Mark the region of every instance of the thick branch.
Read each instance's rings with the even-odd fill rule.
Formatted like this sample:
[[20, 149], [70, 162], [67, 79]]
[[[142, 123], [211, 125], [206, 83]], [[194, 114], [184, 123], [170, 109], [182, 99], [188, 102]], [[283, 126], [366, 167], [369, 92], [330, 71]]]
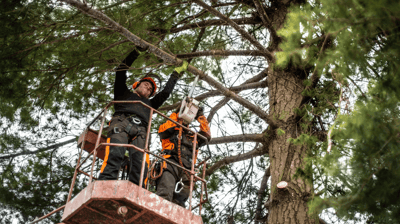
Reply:
[[268, 68], [265, 68], [264, 70], [255, 76], [245, 81], [242, 85], [245, 84], [256, 82], [260, 81], [266, 77], [267, 77], [268, 73]]
[[48, 147], [39, 149], [34, 151], [26, 151], [14, 154], [6, 155], [7, 156], [2, 156], [1, 155], [0, 160], [8, 159], [23, 155], [30, 155], [38, 153], [43, 152], [50, 150], [55, 149], [68, 144], [71, 143], [76, 142], [76, 139], [74, 138], [63, 142], [52, 145]]
[[264, 55], [261, 51], [249, 50], [210, 50], [208, 51], [197, 52], [182, 54], [178, 54], [177, 57], [180, 58], [189, 58], [205, 56], [251, 56], [264, 56]]
[[230, 25], [244, 38], [248, 40], [258, 49], [262, 52], [263, 52], [266, 57], [272, 62], [274, 58], [273, 55], [252, 36], [246, 31], [242, 28], [239, 25], [229, 18], [215, 9], [200, 0], [192, 0], [195, 2], [199, 5], [208, 10], [209, 12], [225, 21]]
[[[167, 64], [178, 66], [182, 65], [183, 61], [153, 45], [143, 40], [139, 37], [133, 34], [128, 30], [116, 22], [111, 19], [103, 13], [97, 10], [93, 9], [87, 5], [76, 0], [58, 0], [64, 2], [76, 7], [84, 13], [92, 17], [102, 21], [109, 25], [109, 28], [121, 34], [131, 41], [137, 46], [142, 47], [148, 47], [148, 52], [152, 53], [156, 56], [160, 58]], [[228, 89], [208, 75], [191, 65], [189, 65], [187, 71], [188, 71], [197, 76], [218, 90], [224, 95], [231, 98], [251, 111], [272, 126], [276, 126], [275, 123], [263, 109], [253, 104], [249, 101], [239, 96], [232, 91]], [[270, 53], [265, 50], [266, 54]], [[207, 5], [209, 8], [214, 9], [212, 8]], [[194, 1], [199, 2], [198, 0]], [[261, 47], [261, 45], [257, 42]]]
[[[212, 108], [207, 118], [207, 119], [209, 123], [212, 121], [213, 117], [216, 113], [216, 112], [230, 101], [230, 98], [226, 97], [225, 98]], [[267, 73], [268, 69], [265, 69], [259, 74], [245, 81], [242, 85], [249, 84], [247, 83], [257, 82], [267, 76]], [[237, 92], [237, 93], [241, 91], [241, 90], [238, 91], [234, 91]], [[266, 79], [266, 85], [268, 84]]]
[[[230, 25], [224, 20], [215, 19], [213, 20], [209, 20], [193, 23], [189, 24], [176, 28], [174, 28], [170, 29], [170, 33], [177, 33], [181, 31], [193, 29], [198, 28], [203, 28], [211, 26], [223, 26]], [[248, 18], [231, 19], [237, 24], [243, 25], [248, 24], [248, 25], [259, 24], [261, 21], [259, 19], [252, 17], [246, 17]]]
[[212, 138], [212, 139], [209, 143], [210, 145], [215, 144], [227, 143], [240, 142], [263, 142], [264, 140], [263, 134], [244, 134], [240, 135], [236, 135], [220, 137], [216, 138]]
[[217, 170], [222, 167], [232, 163], [241, 161], [249, 159], [254, 157], [263, 155], [267, 153], [267, 147], [264, 147], [262, 146], [242, 154], [239, 154], [234, 156], [226, 157], [216, 163], [206, 170], [206, 175], [208, 176], [212, 174]]

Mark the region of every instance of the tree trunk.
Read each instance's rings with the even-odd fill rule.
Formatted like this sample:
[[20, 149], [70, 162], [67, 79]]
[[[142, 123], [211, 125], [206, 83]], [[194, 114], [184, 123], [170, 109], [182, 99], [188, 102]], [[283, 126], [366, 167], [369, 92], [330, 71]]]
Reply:
[[[274, 132], [274, 136], [270, 136], [269, 152], [271, 164], [270, 166], [271, 172], [271, 194], [270, 199], [268, 223], [273, 224], [282, 224], [299, 223], [303, 224], [314, 223], [318, 223], [318, 217], [310, 217], [307, 213], [308, 209], [307, 200], [312, 193], [312, 182], [302, 177], [294, 178], [293, 176], [298, 168], [305, 169], [305, 159], [307, 147], [303, 145], [295, 145], [288, 142], [288, 138], [296, 138], [301, 135], [302, 131], [300, 127], [300, 122], [294, 110], [300, 107], [302, 99], [301, 92], [304, 90], [303, 81], [305, 77], [304, 71], [293, 69], [285, 69], [284, 71], [280, 70], [276, 70], [270, 73], [269, 80], [269, 92], [270, 112], [274, 120], [279, 120], [279, 126]], [[277, 184], [282, 181], [289, 183], [284, 189], [277, 188]]]

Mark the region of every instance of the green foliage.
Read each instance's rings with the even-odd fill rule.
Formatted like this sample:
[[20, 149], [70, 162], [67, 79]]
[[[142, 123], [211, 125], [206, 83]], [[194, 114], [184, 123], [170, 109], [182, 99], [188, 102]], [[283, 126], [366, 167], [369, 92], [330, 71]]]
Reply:
[[[296, 145], [303, 145], [308, 148], [305, 169], [297, 169], [295, 177], [313, 181], [324, 193], [310, 201], [310, 213], [331, 207], [335, 208], [341, 218], [353, 219], [360, 212], [381, 223], [392, 223], [399, 220], [399, 204], [395, 199], [400, 194], [398, 150], [400, 84], [399, 77], [399, 2], [384, 0], [373, 1], [319, 0], [291, 7], [283, 28], [277, 32], [284, 40], [276, 54], [276, 68], [304, 77], [297, 85], [307, 87], [302, 93], [305, 103], [295, 110], [296, 128], [301, 133], [286, 141]], [[5, 154], [23, 152], [46, 145], [80, 127], [70, 125], [73, 120], [92, 116], [112, 98], [113, 70], [134, 47], [132, 43], [126, 42], [124, 37], [112, 31], [102, 23], [56, 1], [16, 1], [6, 0], [0, 10], [0, 71], [0, 130], [0, 153]], [[70, 161], [56, 150], [54, 154], [42, 153], [23, 159], [1, 160], [0, 207], [19, 212], [21, 223], [51, 210], [64, 203], [72, 171]], [[165, 51], [174, 54], [191, 52], [201, 29], [195, 28], [176, 33], [171, 31], [186, 25], [216, 18], [194, 4], [178, 1], [109, 1], [102, 0], [89, 3], [135, 34]], [[233, 186], [229, 193], [236, 191], [236, 197], [228, 202], [223, 210], [213, 205], [223, 200], [216, 197], [210, 197], [210, 203], [204, 206], [203, 223], [219, 223], [221, 214], [234, 217], [237, 222], [247, 223], [253, 218], [257, 187], [255, 177], [258, 170], [264, 171], [268, 163], [263, 157], [258, 161], [252, 161], [236, 171], [234, 166], [225, 166], [209, 177], [208, 187], [210, 196], [225, 190], [226, 186]], [[223, 63], [225, 57], [195, 58], [191, 63], [227, 86], [235, 86], [245, 73], [253, 74], [258, 68], [265, 68], [265, 62], [253, 57], [243, 64], [234, 62], [232, 77], [222, 71], [231, 66]], [[213, 26], [206, 29], [197, 51], [212, 50], [252, 49], [251, 45], [226, 26]], [[164, 82], [174, 68], [165, 65], [153, 55], [142, 54], [129, 71], [128, 83], [132, 83], [147, 72], [158, 73]], [[253, 124], [263, 123], [241, 105], [228, 104], [231, 110], [228, 116], [240, 129], [254, 133], [259, 130]], [[337, 124], [333, 125], [339, 107], [339, 96], [349, 89], [357, 89], [357, 103], [351, 114], [338, 116]], [[211, 164], [225, 157], [246, 152], [248, 144], [225, 144], [226, 152], [217, 147], [211, 160]], [[255, 12], [251, 6], [243, 3], [218, 9], [231, 18], [246, 17]], [[179, 90], [171, 96], [167, 103], [172, 104], [181, 99], [194, 77], [187, 74], [179, 84]], [[325, 153], [327, 144], [314, 136], [316, 132], [327, 130], [332, 126], [334, 147], [329, 155]], [[269, 106], [265, 89], [243, 96], [266, 110]], [[265, 29], [258, 25], [241, 25], [260, 41], [267, 40]], [[280, 136], [292, 134], [290, 129], [278, 128], [276, 134]], [[291, 119], [291, 111], [273, 117], [280, 120]], [[209, 86], [201, 82], [199, 92], [211, 90]], [[216, 125], [220, 131], [225, 124], [224, 116]], [[164, 121], [158, 118], [153, 123], [155, 127]], [[229, 135], [231, 130], [223, 130], [222, 135]], [[368, 83], [368, 92], [364, 87], [359, 84]], [[275, 137], [275, 133], [270, 134], [266, 139]], [[85, 186], [78, 182], [78, 190]], [[315, 87], [313, 78], [319, 79]], [[296, 73], [288, 70], [296, 67]], [[55, 216], [54, 223], [60, 220]], [[208, 107], [213, 103], [205, 102]]]
[[[382, 223], [388, 219], [394, 222], [399, 220], [400, 206], [398, 200], [393, 200], [400, 194], [399, 179], [400, 174], [399, 169], [400, 162], [399, 157], [400, 151], [398, 137], [400, 132], [399, 109], [399, 98], [393, 97], [396, 93], [390, 95], [381, 90], [385, 86], [377, 86], [370, 90], [372, 94], [371, 99], [358, 102], [354, 111], [350, 116], [342, 116], [339, 120], [343, 123], [340, 129], [335, 130], [334, 134], [338, 146], [333, 149], [341, 152], [326, 157], [323, 164], [332, 176], [345, 183], [349, 191], [346, 195], [333, 200], [327, 203], [335, 207], [340, 215], [350, 219], [358, 212], [373, 215], [373, 219]], [[351, 159], [342, 162], [338, 162], [348, 150], [351, 147]], [[376, 89], [380, 89], [378, 94]], [[343, 204], [344, 200], [348, 202]]]
[[294, 138], [290, 138], [286, 141], [296, 145], [306, 145], [307, 147], [311, 147], [315, 145], [318, 140], [315, 136], [307, 135], [309, 134], [302, 133], [300, 136], [295, 139]]
[[[71, 178], [74, 172], [74, 168], [70, 164], [66, 162], [68, 158], [61, 156], [55, 156], [53, 152], [48, 153], [39, 153], [34, 157], [28, 157], [21, 161], [18, 165], [9, 163], [7, 166], [2, 166], [4, 169], [0, 178], [0, 204], [7, 206], [23, 215], [19, 219], [24, 222], [28, 222], [28, 220], [32, 220], [36, 217], [40, 217], [49, 212], [65, 204], [71, 182]], [[76, 187], [73, 192], [73, 196], [86, 186], [78, 179]], [[50, 219], [54, 222], [58, 222], [61, 218], [61, 214], [57, 214]]]
[[285, 131], [279, 128], [275, 131], [277, 131], [277, 135], [280, 136], [284, 135], [285, 133]]
[[[382, 0], [372, 2], [363, 0], [352, 1], [336, 0], [322, 0], [292, 8], [285, 25], [279, 32], [286, 41], [281, 45], [282, 51], [277, 54], [277, 66], [284, 67], [291, 63], [302, 66], [306, 65], [313, 66], [320, 79], [316, 89], [304, 91], [303, 95], [311, 97], [314, 101], [313, 113], [326, 120], [337, 109], [332, 106], [338, 101], [339, 93], [336, 82], [342, 84], [342, 90], [356, 80], [365, 80], [368, 84], [368, 91], [359, 86], [354, 86], [359, 97], [351, 114], [339, 116], [333, 132], [333, 148], [330, 154], [318, 153], [311, 157], [315, 166], [321, 168], [323, 173], [330, 176], [323, 178], [326, 192], [321, 198], [315, 197], [310, 203], [310, 212], [319, 212], [328, 207], [335, 208], [339, 217], [356, 220], [359, 213], [369, 216], [374, 223], [400, 223], [400, 206], [398, 199], [400, 190], [398, 181], [400, 177], [398, 156], [400, 152], [398, 137], [400, 130], [399, 113], [400, 87], [399, 74], [400, 62], [398, 56], [400, 52], [398, 37], [400, 7], [399, 2]], [[314, 143], [307, 135], [302, 135], [296, 139], [289, 139], [293, 144]], [[344, 186], [339, 195], [331, 187], [338, 183]], [[303, 115], [307, 113], [303, 109], [299, 109], [296, 114]], [[306, 80], [303, 84], [308, 87], [312, 84], [311, 80]], [[321, 55], [320, 50], [323, 46], [328, 47]], [[325, 150], [328, 145], [322, 144], [320, 149]]]

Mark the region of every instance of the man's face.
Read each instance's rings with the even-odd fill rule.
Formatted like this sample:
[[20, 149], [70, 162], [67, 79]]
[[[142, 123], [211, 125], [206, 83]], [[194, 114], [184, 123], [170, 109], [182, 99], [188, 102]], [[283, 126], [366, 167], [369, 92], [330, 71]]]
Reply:
[[140, 96], [145, 98], [149, 98], [151, 93], [152, 93], [153, 88], [151, 84], [150, 83], [146, 81], [142, 81], [140, 84], [135, 90]]

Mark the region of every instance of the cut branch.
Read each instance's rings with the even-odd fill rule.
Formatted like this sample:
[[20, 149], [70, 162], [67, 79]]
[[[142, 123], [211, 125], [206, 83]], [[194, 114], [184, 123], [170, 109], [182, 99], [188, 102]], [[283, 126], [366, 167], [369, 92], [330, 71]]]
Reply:
[[[128, 30], [107, 16], [103, 13], [90, 7], [86, 4], [80, 2], [76, 0], [58, 0], [64, 2], [65, 2], [77, 8], [86, 14], [107, 24], [109, 28], [123, 35], [137, 46], [145, 48], [148, 47], [148, 52], [152, 53], [156, 56], [160, 58], [167, 64], [178, 66], [182, 66], [183, 61], [153, 45], [143, 40], [139, 37], [133, 34]], [[269, 124], [269, 125], [276, 126], [275, 123], [263, 109], [253, 104], [249, 101], [239, 96], [232, 91], [228, 89], [208, 75], [191, 65], [189, 65], [187, 70], [196, 76], [205, 81], [219, 91], [224, 95], [231, 98], [251, 111]], [[257, 42], [259, 46], [267, 54], [271, 54], [267, 51]], [[194, 0], [197, 2], [201, 2], [202, 1]], [[208, 7], [212, 9], [214, 8]]]
[[259, 51], [251, 50], [211, 50], [207, 51], [197, 52], [182, 54], [178, 54], [177, 57], [180, 58], [191, 58], [205, 56], [264, 56], [263, 52]]
[[257, 148], [245, 153], [236, 155], [234, 156], [226, 157], [221, 160], [220, 160], [206, 170], [206, 175], [208, 176], [213, 174], [214, 172], [222, 167], [232, 163], [241, 161], [249, 159], [254, 157], [263, 155], [267, 153], [268, 151], [267, 147], [261, 146], [262, 147], [257, 147]]
[[39, 149], [34, 151], [26, 151], [14, 154], [7, 155], [5, 156], [1, 156], [0, 159], [1, 160], [7, 159], [14, 158], [18, 156], [25, 155], [30, 155], [38, 153], [43, 152], [54, 149], [56, 149], [62, 146], [66, 145], [70, 143], [76, 142], [76, 139], [74, 138], [63, 142], [52, 145], [48, 147]]
[[192, 0], [195, 2], [199, 5], [206, 9], [211, 13], [216, 16], [225, 21], [235, 29], [242, 37], [246, 39], [262, 52], [264, 53], [264, 56], [266, 56], [268, 60], [273, 61], [274, 59], [273, 55], [252, 36], [246, 31], [242, 28], [239, 25], [229, 18], [212, 7], [200, 0]]

